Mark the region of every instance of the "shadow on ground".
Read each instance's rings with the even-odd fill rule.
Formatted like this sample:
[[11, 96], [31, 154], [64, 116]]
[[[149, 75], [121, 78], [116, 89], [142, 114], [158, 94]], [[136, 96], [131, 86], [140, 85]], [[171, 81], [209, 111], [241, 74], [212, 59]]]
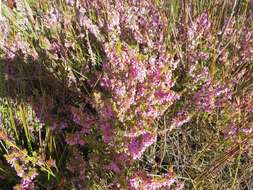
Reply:
[[[13, 59], [0, 59], [0, 103], [4, 100], [12, 101], [18, 103], [28, 103], [35, 112], [41, 123], [47, 124], [49, 127], [60, 121], [72, 122], [72, 116], [67, 107], [86, 103], [85, 94], [78, 91], [76, 87], [69, 85], [64, 77], [64, 73], [59, 77], [53, 74], [54, 72], [45, 66], [51, 63], [44, 63], [45, 55], [41, 54], [39, 59], [35, 60], [31, 57], [26, 57], [21, 53], [17, 53]], [[0, 176], [0, 189], [11, 189], [18, 181], [18, 177]], [[15, 172], [6, 161], [3, 155], [0, 154], [0, 164], [2, 165], [15, 176]], [[20, 134], [24, 133], [22, 127], [18, 128]], [[54, 133], [55, 136], [59, 135], [59, 139], [63, 137], [60, 133]], [[46, 132], [42, 130], [42, 137]], [[39, 148], [35, 146], [35, 150]]]

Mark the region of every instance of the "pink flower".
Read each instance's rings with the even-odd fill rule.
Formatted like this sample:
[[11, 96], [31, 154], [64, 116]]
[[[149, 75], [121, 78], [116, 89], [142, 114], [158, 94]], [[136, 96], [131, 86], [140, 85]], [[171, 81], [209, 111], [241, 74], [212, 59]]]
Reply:
[[140, 136], [132, 138], [128, 146], [128, 149], [130, 154], [134, 160], [140, 158], [145, 150], [156, 141], [156, 135], [151, 134], [146, 132]]
[[172, 175], [168, 174], [164, 176], [154, 177], [149, 176], [145, 173], [143, 172], [139, 172], [129, 180], [129, 185], [131, 190], [157, 190], [163, 188], [170, 189], [172, 185], [176, 183], [177, 181]]
[[177, 114], [176, 115], [172, 120], [171, 127], [170, 127], [171, 129], [180, 127], [186, 123], [190, 121], [190, 117], [188, 113], [184, 111], [182, 112], [181, 112]]

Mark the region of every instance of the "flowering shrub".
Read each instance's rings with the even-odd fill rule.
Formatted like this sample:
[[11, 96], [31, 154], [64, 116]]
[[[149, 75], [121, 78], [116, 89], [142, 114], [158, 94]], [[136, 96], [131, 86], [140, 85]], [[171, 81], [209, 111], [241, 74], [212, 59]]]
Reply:
[[[196, 13], [197, 5], [183, 1], [181, 6], [185, 8], [174, 23], [174, 16], [162, 8], [167, 4], [162, 1], [134, 0], [121, 1], [103, 0], [67, 0], [61, 3], [51, 2], [29, 3], [25, 1], [16, 1], [12, 8], [7, 2], [2, 4], [3, 17], [0, 14], [0, 65], [6, 77], [2, 79], [4, 92], [8, 97], [2, 98], [0, 134], [1, 146], [0, 167], [6, 163], [5, 169], [14, 173], [14, 179], [0, 173], [15, 189], [34, 189], [38, 188], [53, 189], [148, 189], [190, 189], [201, 184], [206, 173], [214, 167], [203, 169], [203, 163], [200, 167], [201, 174], [197, 175], [195, 169], [189, 169], [191, 164], [196, 168], [195, 164], [201, 159], [206, 147], [216, 146], [216, 141], [204, 146], [203, 142], [192, 145], [191, 141], [200, 123], [206, 126], [214, 125], [216, 138], [227, 143], [221, 143], [226, 153], [224, 157], [235, 156], [238, 151], [238, 164], [243, 154], [247, 157], [251, 146], [248, 142], [252, 135], [252, 91], [251, 87], [252, 75], [252, 17], [251, 2], [245, 2], [241, 8], [236, 4], [226, 3], [210, 4], [211, 10], [204, 9]], [[177, 161], [175, 150], [181, 151], [186, 137], [177, 142], [178, 146], [169, 153], [169, 139], [173, 137], [173, 131], [189, 130], [193, 131], [189, 138], [189, 147], [193, 147], [190, 154], [190, 161]], [[222, 5], [223, 9], [220, 20], [213, 19], [216, 9]], [[173, 1], [166, 5], [173, 10], [177, 4]], [[202, 127], [207, 130], [196, 133], [203, 136], [211, 127]], [[238, 15], [249, 14], [236, 18], [234, 15], [236, 11]], [[177, 162], [174, 167], [175, 173], [169, 166]], [[239, 172], [237, 168], [234, 178], [236, 179]], [[231, 185], [235, 188], [235, 180]], [[244, 25], [238, 24], [243, 20]]]

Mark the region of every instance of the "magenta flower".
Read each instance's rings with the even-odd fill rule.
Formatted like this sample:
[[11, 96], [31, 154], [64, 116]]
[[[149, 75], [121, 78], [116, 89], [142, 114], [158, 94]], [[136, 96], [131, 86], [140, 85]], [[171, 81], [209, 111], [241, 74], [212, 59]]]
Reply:
[[144, 151], [151, 145], [156, 141], [156, 135], [154, 135], [149, 133], [145, 133], [140, 136], [132, 138], [128, 146], [128, 149], [130, 154], [134, 160], [140, 158]]

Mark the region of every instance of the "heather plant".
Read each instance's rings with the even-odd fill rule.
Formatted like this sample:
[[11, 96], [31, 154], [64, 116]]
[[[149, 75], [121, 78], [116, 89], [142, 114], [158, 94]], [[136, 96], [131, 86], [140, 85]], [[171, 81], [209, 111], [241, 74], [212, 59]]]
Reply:
[[0, 71], [3, 77], [0, 76], [1, 115], [0, 134], [1, 151], [0, 160], [0, 182], [7, 189], [139, 189], [243, 189], [252, 187], [252, 114], [253, 110], [252, 87], [252, 1], [163, 1], [133, 0], [121, 1], [91, 0], [41, 1], [37, 2], [24, 0], [2, 3], [0, 19]]

